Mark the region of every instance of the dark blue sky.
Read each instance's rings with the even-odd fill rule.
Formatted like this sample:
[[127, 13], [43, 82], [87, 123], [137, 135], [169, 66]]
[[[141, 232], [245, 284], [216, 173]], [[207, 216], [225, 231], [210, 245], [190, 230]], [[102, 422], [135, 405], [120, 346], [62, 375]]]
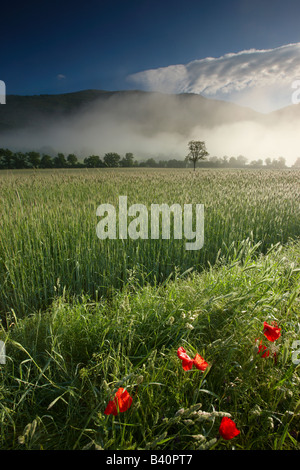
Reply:
[[82, 2], [29, 0], [22, 2], [10, 1], [1, 5], [1, 54], [0, 77], [6, 84], [6, 94], [28, 94], [61, 93], [93, 88], [109, 90], [126, 89], [134, 87], [125, 79], [128, 75], [147, 69], [162, 67], [174, 64], [185, 64], [190, 61], [207, 57], [217, 57], [230, 52], [236, 52], [246, 49], [266, 49], [300, 41], [300, 2], [295, 0], [242, 0], [238, 1], [164, 0], [93, 0]]

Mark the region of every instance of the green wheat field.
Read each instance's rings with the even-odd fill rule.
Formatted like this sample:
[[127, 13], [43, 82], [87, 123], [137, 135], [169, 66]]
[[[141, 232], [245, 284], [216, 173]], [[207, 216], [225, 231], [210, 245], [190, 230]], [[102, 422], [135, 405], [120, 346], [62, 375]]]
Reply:
[[[5, 348], [5, 358], [0, 365], [0, 448], [7, 450], [226, 450], [300, 450], [300, 170], [154, 169], [100, 169], [0, 171], [0, 339]], [[199, 250], [185, 250], [185, 240], [140, 240], [101, 240], [96, 236], [97, 206], [108, 202], [117, 208], [119, 195], [128, 196], [128, 204], [143, 204], [150, 210], [151, 204], [204, 204], [204, 246]], [[114, 416], [103, 413], [119, 387], [126, 388], [133, 400], [129, 409]], [[182, 346], [190, 357], [200, 354], [210, 366], [203, 372], [195, 368], [185, 371], [176, 352]], [[218, 431], [223, 416], [231, 417], [240, 432], [234, 439], [224, 439]], [[263, 323], [277, 322], [282, 335], [272, 344], [263, 335]], [[269, 348], [269, 357], [262, 357], [257, 339]]]

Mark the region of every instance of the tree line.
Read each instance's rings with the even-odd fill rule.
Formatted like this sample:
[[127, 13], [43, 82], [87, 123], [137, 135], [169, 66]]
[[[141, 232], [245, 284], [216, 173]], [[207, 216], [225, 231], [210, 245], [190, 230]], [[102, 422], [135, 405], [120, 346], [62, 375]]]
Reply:
[[[53, 168], [97, 168], [122, 167], [126, 168], [135, 167], [168, 168], [189, 168], [194, 166], [193, 162], [186, 160], [179, 160], [174, 158], [167, 160], [156, 160], [153, 158], [149, 158], [143, 161], [137, 161], [132, 153], [127, 153], [123, 156], [113, 152], [106, 153], [102, 159], [97, 155], [91, 155], [81, 160], [73, 153], [67, 155], [60, 153], [53, 157], [47, 154], [42, 154], [36, 151], [22, 152], [18, 151], [14, 152], [8, 149], [0, 148], [0, 169], [27, 169], [38, 168], [42, 169]], [[197, 162], [197, 167], [202, 168], [287, 168], [284, 157], [280, 157], [276, 159], [267, 158], [263, 161], [262, 159], [255, 160], [250, 162], [244, 156], [232, 157], [216, 157], [214, 156]], [[300, 158], [298, 158], [292, 167], [300, 168]]]

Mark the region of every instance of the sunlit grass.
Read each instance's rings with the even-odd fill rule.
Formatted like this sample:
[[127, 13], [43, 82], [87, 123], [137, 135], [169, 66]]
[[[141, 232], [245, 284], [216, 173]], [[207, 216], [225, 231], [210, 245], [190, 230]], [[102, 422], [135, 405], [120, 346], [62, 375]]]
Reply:
[[[88, 294], [93, 299], [111, 295], [112, 291], [126, 285], [133, 267], [141, 282], [162, 282], [171, 275], [177, 266], [182, 272], [192, 267], [199, 270], [214, 263], [220, 250], [224, 255], [231, 244], [251, 236], [254, 242], [261, 242], [260, 249], [263, 253], [273, 244], [286, 242], [300, 233], [299, 189], [300, 185], [300, 173], [296, 171], [201, 170], [194, 172], [190, 170], [95, 169], [91, 170], [1, 172], [0, 177], [0, 311], [5, 315], [13, 310], [18, 317], [29, 314], [36, 309], [48, 307], [54, 298], [66, 289], [72, 295]], [[204, 204], [205, 230], [204, 246], [201, 250], [186, 251], [184, 240], [108, 240], [100, 240], [96, 235], [96, 208], [103, 203], [112, 203], [117, 209], [119, 195], [128, 195], [128, 205], [135, 203], [145, 204], [148, 209], [152, 203]]]
[[[217, 265], [199, 274], [178, 275], [160, 286], [149, 285], [140, 287], [133, 273], [130, 282], [110, 300], [95, 302], [88, 297], [70, 298], [67, 293], [56, 299], [48, 311], [15, 320], [15, 324], [0, 335], [6, 344], [7, 363], [1, 366], [1, 447], [7, 449], [84, 449], [126, 450], [149, 449], [190, 450], [202, 448], [221, 449], [299, 449], [299, 368], [292, 360], [292, 342], [300, 338], [299, 304], [300, 274], [300, 247], [298, 243], [286, 248], [274, 247], [267, 256], [261, 257], [250, 241], [244, 241], [237, 250], [231, 249], [225, 259], [220, 259]], [[260, 358], [255, 347], [255, 338], [262, 338], [262, 322], [276, 320], [283, 331], [277, 343], [277, 358]], [[125, 387], [134, 399], [129, 410], [114, 417], [103, 413], [116, 388]], [[184, 371], [176, 353], [181, 345], [192, 357], [197, 351], [210, 364], [204, 373], [196, 369]], [[218, 430], [223, 413], [231, 415], [241, 433], [230, 442], [220, 438]]]
[[[0, 172], [0, 312], [2, 321], [0, 340], [5, 341], [6, 363], [0, 365], [0, 445], [2, 449], [79, 449], [131, 450], [144, 449], [191, 450], [197, 449], [286, 450], [299, 449], [300, 400], [299, 393], [299, 367], [293, 360], [293, 342], [300, 339], [300, 250], [299, 171], [181, 170], [101, 170], [93, 170]], [[183, 240], [99, 240], [96, 235], [96, 208], [103, 203], [110, 203], [117, 207], [119, 195], [128, 195], [128, 204], [140, 203], [149, 208], [152, 203], [205, 204], [205, 239], [203, 249], [194, 252], [186, 251]], [[257, 353], [256, 339], [264, 339], [262, 328], [264, 321], [278, 323], [282, 333], [276, 344], [276, 357], [261, 358]], [[116, 416], [103, 414], [108, 402], [119, 387], [125, 387], [133, 398], [132, 407]], [[185, 372], [176, 354], [180, 346], [192, 357], [199, 353], [210, 365], [203, 373], [196, 368]], [[241, 433], [230, 442], [221, 438], [218, 431], [222, 416], [230, 414]]]

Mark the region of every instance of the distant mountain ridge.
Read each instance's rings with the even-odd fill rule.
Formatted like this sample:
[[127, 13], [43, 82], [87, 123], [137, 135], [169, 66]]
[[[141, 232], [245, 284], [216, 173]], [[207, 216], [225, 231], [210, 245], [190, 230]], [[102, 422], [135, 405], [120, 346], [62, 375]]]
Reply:
[[22, 95], [6, 95], [6, 106], [0, 106], [0, 131], [25, 127], [29, 125], [38, 125], [40, 117], [54, 117], [63, 114], [67, 115], [73, 112], [77, 112], [84, 104], [90, 103], [106, 92], [99, 90], [86, 90], [82, 91], [60, 94]]
[[[148, 118], [147, 113], [151, 110], [156, 116], [156, 121], [166, 126], [167, 130], [171, 130], [167, 122], [171, 119], [185, 128], [188, 121], [188, 128], [195, 125], [202, 124], [209, 126], [239, 120], [259, 119], [261, 114], [248, 108], [241, 107], [235, 104], [227, 102], [207, 99], [200, 95], [187, 93], [183, 94], [171, 95], [154, 92], [146, 92], [138, 90], [112, 91], [100, 90], [85, 90], [81, 91], [60, 94], [24, 95], [6, 95], [6, 105], [0, 107], [0, 132], [24, 128], [30, 126], [39, 127], [47, 121], [51, 123], [61, 116], [67, 118], [79, 113], [87, 111], [90, 105], [94, 111], [96, 105], [99, 112], [103, 111], [107, 112], [108, 101], [115, 106], [119, 104], [123, 105], [126, 99], [126, 110], [122, 105], [122, 115], [129, 113], [131, 121], [134, 117], [144, 121]], [[113, 112], [112, 107], [108, 111]], [[177, 127], [175, 131], [181, 131]]]

